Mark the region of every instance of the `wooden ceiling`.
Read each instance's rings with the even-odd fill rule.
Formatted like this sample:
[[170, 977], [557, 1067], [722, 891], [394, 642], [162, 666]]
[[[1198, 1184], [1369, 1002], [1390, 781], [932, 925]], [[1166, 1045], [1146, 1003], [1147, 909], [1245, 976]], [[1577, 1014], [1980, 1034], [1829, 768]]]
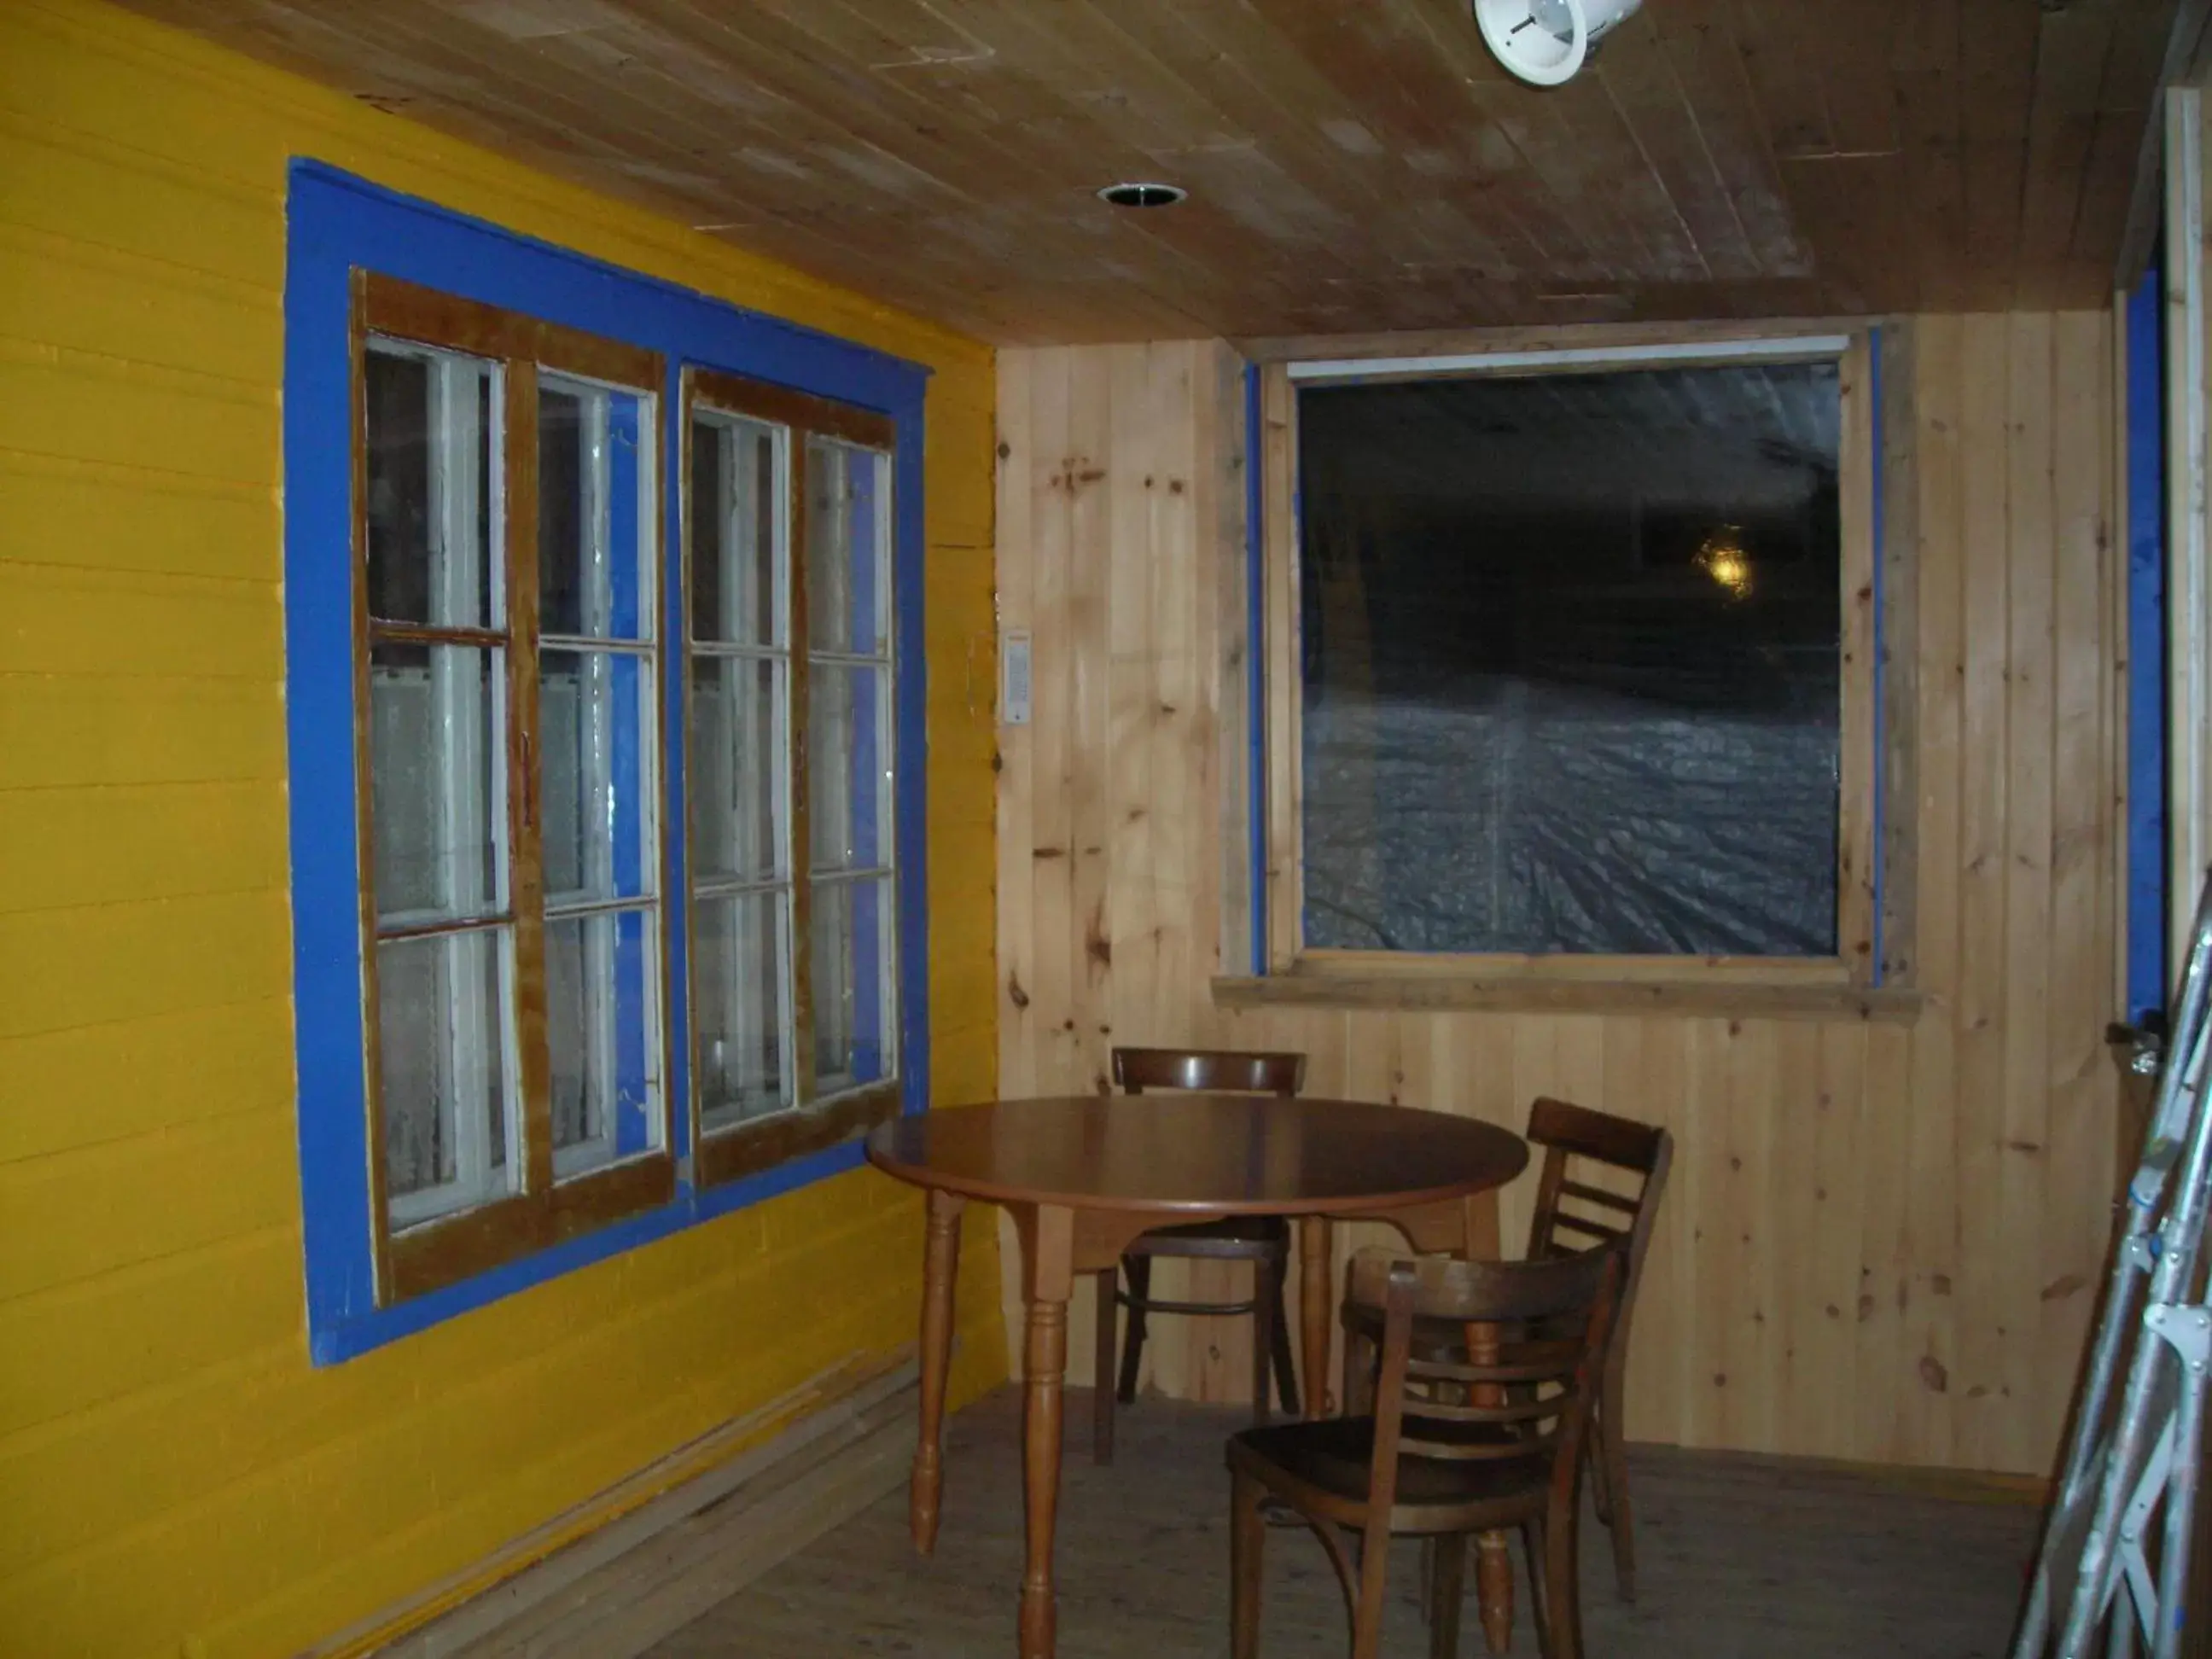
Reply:
[[[2175, 0], [1650, 0], [1574, 83], [1546, 92], [1511, 81], [1485, 51], [1465, 0], [129, 0], [144, 13], [993, 341], [1018, 343], [1223, 334], [1242, 337], [1599, 320], [2095, 305], [2107, 296]], [[1181, 207], [1131, 212], [1097, 202], [1097, 186], [1126, 178], [1168, 179], [1193, 192]]]

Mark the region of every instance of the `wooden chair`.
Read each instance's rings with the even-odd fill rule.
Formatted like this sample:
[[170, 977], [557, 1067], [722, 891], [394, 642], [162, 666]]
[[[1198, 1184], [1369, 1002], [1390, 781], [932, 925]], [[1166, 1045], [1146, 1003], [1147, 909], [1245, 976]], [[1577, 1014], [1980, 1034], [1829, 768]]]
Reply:
[[[1624, 1279], [1601, 1389], [1593, 1403], [1594, 1431], [1588, 1443], [1594, 1506], [1610, 1535], [1620, 1593], [1628, 1601], [1636, 1597], [1632, 1517], [1623, 1437], [1625, 1378], [1637, 1290], [1671, 1164], [1674, 1139], [1668, 1130], [1541, 1097], [1532, 1105], [1526, 1138], [1545, 1150], [1526, 1252], [1532, 1261], [1574, 1254], [1598, 1246], [1620, 1246], [1625, 1253]], [[1429, 1359], [1462, 1359], [1465, 1354], [1464, 1335], [1455, 1325], [1420, 1321], [1414, 1336], [1417, 1351]], [[1610, 1192], [1577, 1177], [1579, 1162], [1602, 1165], [1637, 1178], [1633, 1194]]]
[[[1345, 1593], [1352, 1624], [1352, 1659], [1379, 1656], [1389, 1543], [1394, 1534], [1423, 1534], [1436, 1546], [1428, 1591], [1431, 1659], [1455, 1659], [1470, 1534], [1518, 1527], [1528, 1556], [1545, 1659], [1581, 1659], [1576, 1560], [1580, 1472], [1622, 1274], [1621, 1251], [1605, 1248], [1570, 1257], [1493, 1264], [1364, 1251], [1353, 1260], [1346, 1300], [1346, 1394], [1357, 1415], [1249, 1429], [1230, 1440], [1227, 1456], [1232, 1476], [1231, 1659], [1257, 1659], [1266, 1505], [1271, 1498], [1297, 1511], [1319, 1534]], [[1416, 1320], [1478, 1327], [1485, 1335], [1480, 1362], [1423, 1358], [1413, 1334]], [[1359, 1535], [1356, 1559], [1338, 1529]]]
[[[1636, 1598], [1632, 1519], [1623, 1437], [1625, 1378], [1636, 1298], [1652, 1232], [1669, 1173], [1674, 1144], [1669, 1130], [1540, 1097], [1533, 1104], [1525, 1137], [1545, 1150], [1526, 1255], [1533, 1261], [1573, 1254], [1596, 1244], [1618, 1245], [1624, 1251], [1625, 1272], [1601, 1388], [1594, 1406], [1595, 1431], [1589, 1441], [1595, 1508], [1610, 1534], [1619, 1590], [1624, 1601]], [[1607, 1191], [1575, 1177], [1577, 1159], [1620, 1171], [1641, 1181], [1633, 1195]]]
[[[1119, 1265], [1128, 1287], [1121, 1291], [1115, 1268], [1097, 1273], [1097, 1352], [1094, 1397], [1094, 1462], [1112, 1462], [1115, 1403], [1133, 1401], [1148, 1316], [1153, 1314], [1253, 1316], [1255, 1420], [1268, 1421], [1269, 1376], [1273, 1370], [1285, 1413], [1298, 1413], [1284, 1291], [1290, 1252], [1290, 1227], [1280, 1217], [1237, 1217], [1149, 1231], [1127, 1248]], [[1110, 1055], [1113, 1081], [1132, 1095], [1155, 1089], [1266, 1094], [1291, 1098], [1302, 1085], [1305, 1061], [1303, 1054], [1115, 1048]], [[1246, 1301], [1211, 1303], [1154, 1300], [1150, 1295], [1150, 1261], [1161, 1256], [1254, 1263], [1255, 1294]], [[1130, 1310], [1115, 1384], [1115, 1365], [1116, 1304]]]

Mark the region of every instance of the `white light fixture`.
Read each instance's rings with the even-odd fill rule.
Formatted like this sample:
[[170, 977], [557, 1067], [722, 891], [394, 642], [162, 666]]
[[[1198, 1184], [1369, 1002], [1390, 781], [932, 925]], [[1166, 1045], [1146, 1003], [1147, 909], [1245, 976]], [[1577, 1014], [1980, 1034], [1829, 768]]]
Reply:
[[1516, 76], [1535, 85], [1550, 86], [1565, 83], [1581, 70], [1593, 48], [1606, 35], [1638, 10], [1643, 0], [1474, 0], [1474, 15], [1486, 42], [1504, 65]]

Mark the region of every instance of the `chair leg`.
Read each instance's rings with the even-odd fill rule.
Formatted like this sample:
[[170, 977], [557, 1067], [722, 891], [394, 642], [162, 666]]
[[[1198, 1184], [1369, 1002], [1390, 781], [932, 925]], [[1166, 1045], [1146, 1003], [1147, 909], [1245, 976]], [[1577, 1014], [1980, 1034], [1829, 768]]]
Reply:
[[1114, 1456], [1115, 1382], [1117, 1269], [1109, 1267], [1093, 1275], [1097, 1304], [1093, 1398], [1094, 1410], [1093, 1461], [1097, 1466], [1111, 1465]]
[[1271, 1264], [1272, 1291], [1273, 1312], [1271, 1326], [1271, 1348], [1273, 1365], [1282, 1408], [1286, 1416], [1296, 1420], [1300, 1415], [1299, 1394], [1292, 1354], [1291, 1328], [1288, 1316], [1285, 1283], [1287, 1275], [1288, 1249]]
[[1242, 1474], [1232, 1474], [1231, 1650], [1232, 1659], [1258, 1659], [1260, 1620], [1266, 1527], [1261, 1507], [1263, 1491], [1258, 1482]]
[[1577, 1556], [1578, 1530], [1576, 1514], [1571, 1508], [1565, 1515], [1553, 1516], [1542, 1527], [1544, 1596], [1552, 1641], [1547, 1659], [1582, 1659], [1578, 1579]]
[[1624, 1601], [1633, 1602], [1636, 1597], [1632, 1513], [1626, 1461], [1622, 1402], [1625, 1379], [1615, 1370], [1606, 1377], [1595, 1425], [1595, 1449], [1603, 1469], [1601, 1483], [1607, 1497], [1607, 1522], [1610, 1532], [1619, 1593]]
[[1354, 1614], [1351, 1659], [1380, 1659], [1389, 1540], [1387, 1516], [1378, 1515], [1370, 1504], [1369, 1523], [1360, 1536], [1359, 1576]]
[[1133, 1403], [1147, 1322], [1146, 1300], [1149, 1297], [1151, 1259], [1143, 1255], [1124, 1256], [1121, 1265], [1129, 1284], [1128, 1316], [1124, 1334], [1118, 1393], [1121, 1403]]
[[1546, 1598], [1543, 1565], [1546, 1559], [1543, 1522], [1539, 1519], [1523, 1523], [1521, 1531], [1525, 1561], [1530, 1583], [1532, 1619], [1535, 1628], [1540, 1659], [1556, 1659], [1550, 1609]]
[[1428, 1604], [1431, 1659], [1457, 1659], [1461, 1613], [1465, 1591], [1464, 1583], [1468, 1538], [1460, 1534], [1444, 1534], [1427, 1540], [1429, 1561]]
[[1254, 1262], [1254, 1327], [1252, 1335], [1253, 1379], [1253, 1413], [1255, 1424], [1266, 1425], [1270, 1419], [1270, 1378], [1273, 1328], [1278, 1311], [1273, 1264], [1264, 1260]]

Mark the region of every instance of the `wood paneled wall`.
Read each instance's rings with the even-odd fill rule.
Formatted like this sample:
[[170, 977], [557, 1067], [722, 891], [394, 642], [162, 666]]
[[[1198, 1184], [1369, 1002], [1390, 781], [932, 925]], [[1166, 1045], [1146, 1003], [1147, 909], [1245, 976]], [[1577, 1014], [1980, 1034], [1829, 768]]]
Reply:
[[[1101, 1089], [1115, 1041], [1300, 1047], [1311, 1056], [1310, 1091], [1387, 1099], [1517, 1125], [1545, 1091], [1672, 1126], [1680, 1147], [1637, 1328], [1629, 1431], [1637, 1438], [1895, 1462], [2039, 1472], [2053, 1451], [2100, 1270], [2112, 1177], [2115, 1082], [2100, 1034], [2114, 1011], [2118, 631], [2112, 523], [2112, 356], [2104, 313], [1927, 316], [1913, 322], [1899, 364], [1912, 379], [1911, 453], [1919, 561], [1917, 636], [1887, 642], [1918, 654], [1918, 1017], [1910, 1023], [1214, 1008], [1208, 991], [1242, 873], [1242, 817], [1222, 805], [1241, 770], [1243, 428], [1235, 358], [1218, 343], [1045, 349], [1001, 354], [999, 552], [1002, 623], [1035, 635], [1035, 720], [1000, 732], [1000, 1076], [1007, 1094]], [[1247, 1376], [1243, 1322], [1164, 1320], [1150, 1354], [1149, 1385], [1182, 1396], [1239, 1398]], [[1506, 1238], [1526, 1226], [1527, 1181], [1504, 1196]], [[1085, 1375], [1087, 1317], [1077, 1310], [1072, 1374]]]

